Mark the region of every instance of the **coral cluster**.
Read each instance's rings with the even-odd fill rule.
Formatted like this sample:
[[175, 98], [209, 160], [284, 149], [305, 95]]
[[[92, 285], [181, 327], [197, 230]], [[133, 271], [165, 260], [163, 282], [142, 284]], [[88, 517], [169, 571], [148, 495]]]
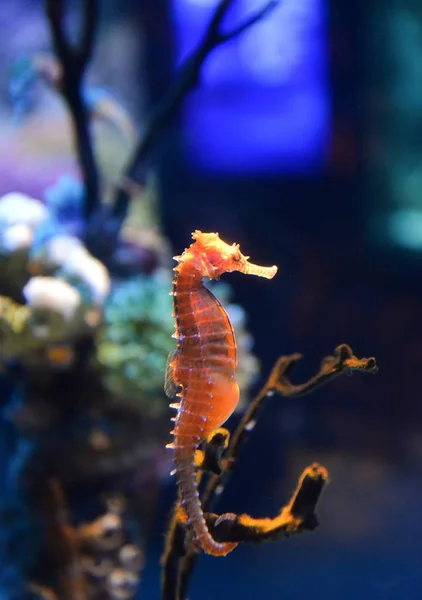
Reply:
[[[165, 267], [156, 268], [152, 273], [122, 278], [113, 277], [106, 266], [89, 252], [81, 239], [84, 227], [82, 211], [83, 201], [83, 185], [71, 176], [65, 174], [54, 186], [47, 189], [44, 202], [19, 193], [12, 193], [0, 198], [0, 263], [3, 267], [4, 284], [0, 288], [8, 294], [0, 297], [0, 358], [4, 364], [14, 359], [28, 365], [42, 364], [61, 369], [69, 367], [74, 359], [74, 344], [82, 338], [93, 338], [96, 350], [93, 361], [99, 363], [104, 388], [113, 396], [136, 402], [150, 415], [162, 413], [166, 405], [163, 394], [163, 374], [167, 357], [175, 345], [171, 338], [173, 330], [171, 297], [172, 271]], [[231, 291], [228, 285], [218, 283], [211, 288], [226, 306], [236, 332], [239, 364], [237, 375], [241, 391], [245, 393], [259, 372], [259, 363], [251, 351], [252, 339], [245, 327], [245, 314], [241, 307], [230, 302]], [[152, 246], [157, 243], [153, 235], [149, 241]]]
[[108, 390], [117, 396], [143, 402], [144, 409], [149, 412], [163, 411], [163, 375], [168, 354], [174, 346], [171, 337], [173, 327], [171, 299], [168, 292], [171, 287], [171, 275], [162, 269], [153, 275], [135, 277], [117, 284], [105, 304], [103, 327], [97, 338], [97, 356], [104, 372], [104, 382]]
[[[49, 206], [24, 194], [12, 193], [0, 198], [0, 262], [6, 266], [5, 280], [0, 289], [5, 290], [8, 295], [0, 296], [0, 315], [1, 357], [3, 364], [16, 359], [27, 365], [41, 363], [59, 367], [68, 366], [72, 356], [71, 347], [75, 339], [94, 334], [101, 322], [102, 305], [110, 290], [110, 279], [107, 269], [87, 251], [80, 239], [66, 232], [67, 221], [62, 213], [70, 208], [69, 203]], [[7, 284], [17, 283], [21, 285], [20, 290]]]

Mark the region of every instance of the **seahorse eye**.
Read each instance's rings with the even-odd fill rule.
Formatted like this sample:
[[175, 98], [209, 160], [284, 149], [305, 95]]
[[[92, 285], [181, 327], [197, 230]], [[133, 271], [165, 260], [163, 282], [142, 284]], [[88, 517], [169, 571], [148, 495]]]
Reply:
[[238, 252], [232, 256], [232, 260], [236, 262], [240, 262], [241, 261], [241, 257], [240, 252]]

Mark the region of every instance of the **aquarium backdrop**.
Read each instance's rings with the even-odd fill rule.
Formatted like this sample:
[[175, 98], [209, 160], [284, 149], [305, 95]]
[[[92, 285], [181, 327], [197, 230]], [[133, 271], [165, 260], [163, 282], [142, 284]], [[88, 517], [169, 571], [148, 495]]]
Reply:
[[[265, 20], [252, 29], [215, 52], [205, 64], [201, 76], [201, 87], [191, 95], [183, 109], [182, 126], [188, 160], [202, 169], [240, 175], [245, 172], [268, 173], [317, 171], [322, 168], [327, 151], [331, 123], [328, 73], [327, 4], [324, 0], [286, 0], [271, 19]], [[204, 27], [217, 3], [211, 0], [173, 0], [171, 10], [175, 31], [177, 65], [183, 60], [203, 35]], [[229, 29], [261, 5], [257, 0], [241, 0], [231, 8], [223, 25]]]

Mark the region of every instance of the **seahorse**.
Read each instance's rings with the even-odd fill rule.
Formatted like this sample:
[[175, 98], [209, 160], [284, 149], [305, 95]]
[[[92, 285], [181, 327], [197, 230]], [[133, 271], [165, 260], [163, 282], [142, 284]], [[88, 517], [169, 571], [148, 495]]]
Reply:
[[206, 553], [222, 557], [234, 549], [238, 543], [219, 543], [214, 540], [207, 527], [199, 498], [194, 461], [196, 447], [214, 430], [221, 426], [233, 412], [239, 400], [239, 388], [235, 378], [235, 372], [237, 364], [235, 336], [228, 315], [220, 303], [203, 284], [203, 278], [214, 280], [227, 272], [237, 271], [270, 279], [277, 273], [277, 266], [261, 267], [248, 262], [249, 257], [241, 255], [238, 244], [230, 245], [222, 241], [217, 233], [203, 233], [197, 230], [192, 235], [194, 242], [180, 255], [173, 258], [179, 263], [174, 269], [175, 274], [172, 289], [175, 323], [175, 337], [178, 342], [177, 349], [172, 351], [168, 357], [165, 381], [165, 391], [169, 397], [177, 396], [180, 401], [169, 405], [177, 410], [173, 432], [174, 442], [166, 446], [175, 450], [175, 466], [182, 506], [187, 516], [188, 526], [193, 530], [197, 546]]

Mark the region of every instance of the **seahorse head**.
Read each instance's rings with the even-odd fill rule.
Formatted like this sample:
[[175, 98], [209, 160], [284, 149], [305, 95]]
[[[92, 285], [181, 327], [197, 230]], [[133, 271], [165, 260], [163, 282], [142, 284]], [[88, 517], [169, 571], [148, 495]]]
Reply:
[[212, 279], [218, 279], [223, 273], [228, 272], [238, 271], [245, 274], [255, 275], [269, 279], [273, 278], [277, 271], [277, 266], [268, 267], [264, 267], [252, 264], [248, 261], [249, 257], [242, 254], [239, 248], [239, 244], [228, 244], [221, 239], [217, 233], [205, 233], [197, 230], [191, 235], [195, 242], [193, 245], [201, 256], [206, 276]]

